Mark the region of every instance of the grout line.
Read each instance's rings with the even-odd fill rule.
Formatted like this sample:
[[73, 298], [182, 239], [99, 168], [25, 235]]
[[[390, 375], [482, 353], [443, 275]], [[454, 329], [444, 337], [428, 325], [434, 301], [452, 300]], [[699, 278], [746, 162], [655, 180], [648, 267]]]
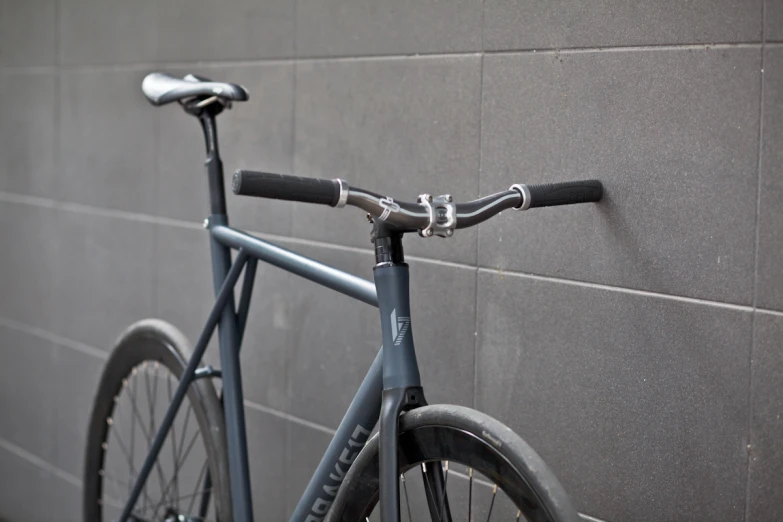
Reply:
[[[763, 162], [764, 99], [765, 89], [764, 70], [766, 1], [762, 1], [761, 10], [761, 38], [759, 83], [760, 81], [759, 108], [758, 145], [757, 166], [757, 193], [755, 214], [754, 263], [752, 304], [754, 313], [757, 309], [758, 299], [758, 283], [759, 261], [761, 193]], [[748, 520], [750, 512], [751, 478], [750, 470], [751, 460], [753, 425], [753, 357], [756, 340], [756, 313], [753, 314], [751, 320], [751, 330], [748, 367], [748, 408], [746, 452], [746, 479], [744, 521]]]
[[482, 0], [481, 5], [481, 15], [480, 38], [480, 47], [482, 51], [482, 56], [485, 49], [485, 7], [486, 1]]
[[47, 472], [79, 488], [83, 487], [81, 479], [62, 469], [50, 463], [44, 459], [0, 437], [0, 448], [4, 449], [10, 453], [23, 459]]
[[[51, 342], [104, 360], [110, 355], [106, 352], [79, 342], [68, 339], [40, 328], [29, 325], [10, 319], [4, 317], [0, 317], [0, 326], [4, 326]], [[244, 404], [250, 408], [332, 435], [337, 431], [327, 427], [275, 409], [245, 399]]]
[[0, 201], [75, 212], [95, 216], [126, 219], [132, 221], [154, 224], [166, 225], [183, 228], [202, 230], [201, 224], [191, 221], [160, 216], [153, 216], [141, 213], [91, 206], [78, 203], [64, 202], [42, 197], [0, 191]]
[[[479, 243], [480, 235], [477, 228], [475, 236], [475, 257], [476, 269], [474, 273], [474, 340], [473, 347], [474, 351], [473, 366], [473, 392], [472, 397], [473, 407], [477, 409], [478, 372], [479, 350], [479, 323], [478, 325], [479, 315], [478, 311], [479, 305], [479, 287], [478, 266], [480, 253], [479, 250]], [[483, 164], [483, 148], [482, 144], [483, 138], [483, 104], [484, 97], [483, 92], [484, 70], [484, 55], [482, 54], [480, 61], [479, 96], [479, 128], [478, 151], [477, 196], [481, 194], [481, 176]], [[483, 19], [484, 13], [484, 2], [482, 2], [482, 49], [483, 47], [484, 37], [483, 33], [484, 29]]]
[[750, 511], [750, 472], [752, 445], [753, 406], [753, 351], [756, 341], [756, 321], [757, 317], [755, 313], [751, 317], [751, 327], [750, 344], [748, 366], [748, 405], [747, 410], [748, 414], [747, 423], [746, 456], [746, 485], [745, 492], [746, 496], [745, 501], [744, 520], [747, 522]]
[[316, 61], [329, 62], [350, 61], [445, 58], [457, 58], [481, 55], [532, 54], [575, 54], [580, 53], [691, 50], [701, 50], [747, 48], [759, 48], [762, 42], [723, 42], [711, 43], [700, 43], [668, 44], [653, 44], [634, 46], [575, 47], [565, 48], [533, 48], [486, 50], [447, 52], [428, 52], [401, 54], [374, 54], [358, 56], [340, 55], [283, 56], [276, 58], [244, 59], [212, 61], [185, 61], [133, 62], [118, 64], [97, 64], [34, 66], [0, 66], [0, 71], [37, 72], [76, 71], [139, 71], [156, 69], [192, 67], [225, 67], [248, 66], [292, 62], [311, 62]]
[[[295, 175], [296, 160], [297, 120], [298, 77], [299, 72], [297, 60], [290, 65], [292, 75], [291, 84], [292, 93], [291, 108], [291, 139], [289, 172]], [[292, 475], [289, 464], [289, 459], [292, 453], [291, 448], [291, 424], [287, 423], [285, 427], [285, 434], [283, 444], [283, 483], [288, 484]], [[290, 355], [286, 352], [284, 363], [283, 388], [285, 392], [285, 409], [290, 407], [290, 396], [289, 392], [291, 367], [292, 363]], [[298, 35], [297, 31], [298, 21], [298, 9], [297, 0], [292, 0], [293, 16], [292, 33], [293, 55], [298, 56]], [[287, 487], [282, 498], [286, 509], [295, 502], [299, 503], [295, 498], [297, 492], [293, 492]], [[292, 236], [294, 232], [294, 205], [289, 203], [288, 208], [288, 235]], [[290, 290], [291, 280], [286, 273], [284, 281], [286, 290]], [[252, 408], [255, 406], [264, 407], [245, 401], [245, 405]], [[285, 342], [288, 343], [291, 332], [285, 334]], [[297, 422], [292, 419], [286, 419], [292, 422]], [[267, 411], [263, 409], [259, 411]]]
[[762, 314], [769, 315], [777, 317], [783, 317], [783, 311], [773, 310], [767, 309], [755, 308], [754, 311], [757, 314]]
[[[756, 201], [754, 231], [755, 229], [754, 250], [753, 298], [753, 308], [757, 307], [758, 289], [759, 251], [760, 241], [760, 214], [762, 187], [763, 154], [764, 108], [765, 81], [764, 80], [764, 47], [762, 43], [760, 63], [760, 86], [759, 109], [758, 144], [757, 169], [757, 196]], [[763, 26], [762, 28], [762, 40], [763, 38]]]
[[269, 414], [276, 417], [331, 435], [335, 435], [336, 431], [330, 428], [272, 408], [247, 400], [245, 400], [244, 405], [249, 408], [258, 411]]
[[579, 515], [584, 521], [589, 522], [607, 522], [606, 520], [597, 518], [580, 512]]
[[754, 310], [752, 306], [711, 301], [703, 299], [666, 294], [650, 291], [627, 288], [604, 284], [585, 282], [527, 273], [515, 272], [483, 267], [479, 267], [480, 272], [492, 273], [509, 276], [562, 284], [623, 293], [647, 297], [652, 297], [708, 306], [730, 309], [739, 311], [750, 312]]
[[0, 325], [50, 342], [60, 346], [67, 347], [79, 352], [96, 357], [103, 360], [108, 359], [109, 353], [77, 341], [66, 338], [48, 331], [42, 328], [37, 327], [4, 317], [0, 317]]
[[[755, 308], [751, 305], [744, 305], [716, 301], [700, 298], [689, 297], [598, 283], [587, 282], [564, 278], [540, 275], [518, 271], [511, 271], [498, 268], [472, 265], [414, 256], [406, 256], [408, 260], [439, 266], [481, 271], [558, 283], [632, 294], [644, 296], [649, 296], [741, 311], [754, 311], [783, 316], [783, 311]], [[66, 203], [44, 198], [0, 191], [0, 202], [17, 203], [76, 212], [103, 217], [120, 218], [146, 223], [198, 230], [202, 230], [201, 224], [191, 221], [96, 207], [75, 203]], [[364, 255], [373, 255], [369, 249], [321, 242], [313, 240], [249, 231], [262, 239], [270, 241], [357, 253]]]
[[[0, 325], [12, 329], [40, 338], [65, 347], [71, 348], [82, 353], [94, 356], [105, 360], [110, 355], [106, 352], [79, 342], [71, 340], [47, 331], [43, 329], [25, 324], [8, 318], [0, 317]], [[260, 404], [245, 399], [244, 404], [250, 408], [259, 411], [323, 432], [333, 435], [337, 432], [330, 428]]]

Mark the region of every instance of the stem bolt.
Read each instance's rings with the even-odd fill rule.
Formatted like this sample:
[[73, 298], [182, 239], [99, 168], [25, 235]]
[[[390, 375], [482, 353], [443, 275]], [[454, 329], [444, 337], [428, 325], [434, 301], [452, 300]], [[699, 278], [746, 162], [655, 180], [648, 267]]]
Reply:
[[202, 225], [204, 229], [208, 229], [209, 227], [209, 219], [207, 218], [205, 218], [202, 224]]

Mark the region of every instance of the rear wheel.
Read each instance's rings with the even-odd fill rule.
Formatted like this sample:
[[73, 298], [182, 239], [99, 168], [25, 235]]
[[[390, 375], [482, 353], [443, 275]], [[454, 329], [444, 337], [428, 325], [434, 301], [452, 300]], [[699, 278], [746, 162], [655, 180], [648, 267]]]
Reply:
[[[150, 319], [138, 322], [123, 333], [106, 364], [95, 399], [89, 427], [84, 470], [83, 507], [85, 522], [117, 521], [124, 506], [190, 356], [189, 345], [181, 332], [164, 322]], [[133, 522], [186, 521], [192, 522], [213, 521], [230, 522], [231, 516], [224, 423], [221, 406], [212, 383], [206, 378], [191, 383], [130, 518]]]
[[[459, 520], [478, 521], [492, 521], [578, 522], [579, 517], [559, 482], [539, 456], [514, 432], [496, 420], [468, 408], [446, 405], [432, 405], [413, 410], [401, 416], [399, 441], [400, 469], [400, 512], [402, 522]], [[348, 473], [327, 517], [331, 521], [351, 521], [379, 520], [379, 440], [376, 435], [367, 444]], [[431, 464], [440, 462], [443, 473], [442, 480], [425, 480], [426, 472], [438, 467]], [[432, 484], [440, 484], [441, 492], [432, 492]], [[438, 503], [428, 502], [428, 497], [445, 499]]]

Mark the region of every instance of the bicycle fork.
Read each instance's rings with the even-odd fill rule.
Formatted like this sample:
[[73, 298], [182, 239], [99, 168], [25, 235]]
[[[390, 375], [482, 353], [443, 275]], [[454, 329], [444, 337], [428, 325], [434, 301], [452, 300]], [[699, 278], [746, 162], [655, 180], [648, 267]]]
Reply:
[[[374, 237], [376, 260], [374, 274], [381, 320], [383, 344], [383, 388], [380, 418], [380, 513], [382, 522], [400, 522], [399, 418], [401, 413], [427, 404], [423, 393], [414, 346], [411, 324], [408, 265], [403, 262], [402, 234], [386, 231], [376, 225]], [[431, 462], [424, 465], [422, 471], [430, 514], [433, 520], [452, 522], [444, 485], [442, 466], [440, 462]]]

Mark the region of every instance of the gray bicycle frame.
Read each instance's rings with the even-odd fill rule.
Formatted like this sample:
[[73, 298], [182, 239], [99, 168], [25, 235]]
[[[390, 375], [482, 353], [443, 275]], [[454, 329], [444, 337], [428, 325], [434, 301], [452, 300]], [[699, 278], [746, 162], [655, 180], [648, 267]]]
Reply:
[[[216, 300], [200, 335], [140, 471], [119, 520], [126, 522], [141, 492], [191, 382], [199, 378], [221, 375], [229, 467], [229, 479], [233, 516], [236, 521], [252, 522], [253, 518], [239, 353], [247, 320], [258, 259], [380, 309], [382, 317], [382, 346], [369, 369], [291, 518], [292, 521], [317, 522], [326, 514], [353, 462], [367, 441], [383, 410], [388, 426], [381, 422], [381, 476], [385, 456], [397, 463], [397, 420], [404, 397], [394, 400], [395, 392], [420, 387], [419, 373], [412, 339], [407, 265], [400, 264], [376, 270], [374, 283], [344, 272], [228, 226], [223, 187], [223, 171], [217, 147], [216, 127], [213, 113], [205, 112], [199, 115], [206, 139], [207, 153], [206, 169], [209, 181], [212, 214], [206, 222], [211, 238], [212, 269]], [[197, 368], [217, 325], [218, 330], [221, 372]], [[397, 467], [387, 472], [386, 481], [396, 499], [385, 500], [381, 493], [382, 509], [385, 515], [384, 501], [396, 504], [388, 520], [398, 519]], [[244, 275], [238, 309], [234, 299], [234, 288], [243, 270]], [[238, 252], [231, 262], [231, 250]]]

